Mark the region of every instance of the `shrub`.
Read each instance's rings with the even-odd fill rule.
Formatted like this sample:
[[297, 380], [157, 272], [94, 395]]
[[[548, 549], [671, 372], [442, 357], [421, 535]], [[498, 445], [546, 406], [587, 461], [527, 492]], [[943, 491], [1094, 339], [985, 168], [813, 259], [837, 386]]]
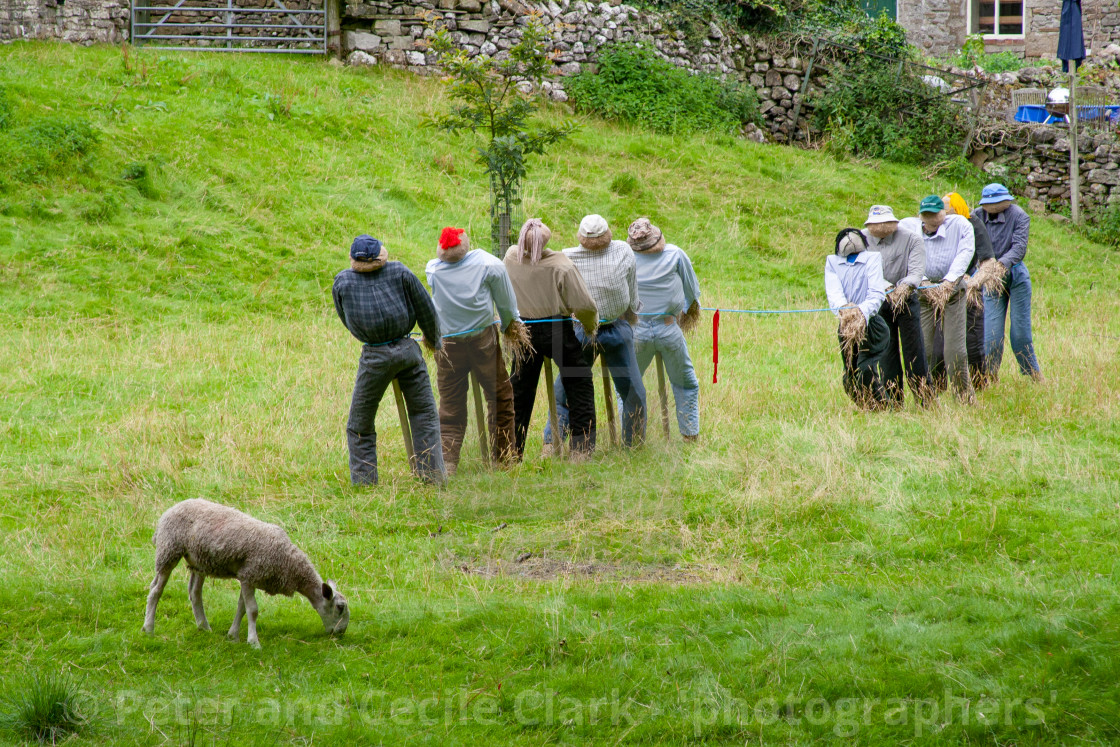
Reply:
[[694, 75], [658, 57], [647, 45], [615, 44], [601, 51], [596, 74], [586, 70], [567, 80], [566, 89], [577, 107], [611, 120], [632, 121], [659, 132], [672, 134], [705, 131], [734, 131], [747, 122], [760, 122], [757, 98], [753, 89], [740, 83], [722, 81], [709, 75]]
[[3, 715], [3, 726], [27, 739], [53, 744], [84, 729], [89, 723], [85, 702], [76, 683], [64, 675], [48, 675], [35, 675], [18, 690], [9, 697], [8, 707]]
[[1028, 64], [1024, 58], [1013, 52], [1007, 51], [989, 54], [985, 52], [984, 40], [980, 34], [973, 34], [968, 37], [957, 55], [949, 59], [950, 64], [964, 68], [979, 67], [987, 73], [997, 73], [1018, 70]]
[[1113, 247], [1120, 247], [1120, 205], [1112, 205], [1101, 209], [1089, 215], [1089, 220], [1080, 226], [1081, 233], [1093, 241]]
[[815, 101], [815, 117], [821, 129], [841, 139], [843, 149], [853, 155], [882, 158], [903, 163], [929, 163], [947, 160], [959, 155], [961, 144], [967, 133], [967, 124], [963, 111], [924, 82], [921, 77], [906, 69], [900, 72], [897, 65], [864, 55], [831, 75], [825, 91]]
[[801, 13], [791, 16], [788, 30], [815, 35], [868, 52], [885, 56], [898, 57], [908, 56], [911, 50], [906, 38], [906, 31], [884, 11], [875, 17], [868, 16], [861, 3], [848, 0], [844, 2], [822, 2], [809, 4]]

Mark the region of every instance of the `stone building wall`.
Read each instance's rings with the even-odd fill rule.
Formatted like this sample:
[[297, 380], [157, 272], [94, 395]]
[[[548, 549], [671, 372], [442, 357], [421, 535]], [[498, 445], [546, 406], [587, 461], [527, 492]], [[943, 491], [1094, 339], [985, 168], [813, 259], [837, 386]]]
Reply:
[[25, 39], [59, 39], [71, 42], [88, 44], [97, 42], [118, 43], [128, 39], [130, 6], [128, 0], [0, 0], [0, 40]]
[[[909, 41], [928, 55], [942, 57], [956, 53], [966, 41], [972, 5], [980, 0], [897, 0], [898, 22], [907, 30]], [[1060, 0], [1024, 0], [1024, 33], [1022, 38], [987, 39], [984, 46], [988, 52], [1013, 51], [1031, 59], [1054, 58], [1057, 50], [1061, 4]], [[1082, 0], [1083, 30], [1087, 49], [1098, 49], [1110, 43], [1120, 42], [1120, 5], [1114, 0]]]
[[968, 0], [897, 0], [897, 21], [907, 32], [908, 41], [928, 56], [944, 56], [960, 49], [967, 36]]

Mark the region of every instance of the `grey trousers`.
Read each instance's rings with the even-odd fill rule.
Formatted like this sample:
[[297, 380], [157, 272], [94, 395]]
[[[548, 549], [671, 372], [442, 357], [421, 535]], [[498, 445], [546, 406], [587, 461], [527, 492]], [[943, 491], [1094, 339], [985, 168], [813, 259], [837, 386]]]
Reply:
[[[943, 323], [943, 354], [947, 376], [957, 396], [963, 401], [973, 401], [975, 394], [969, 371], [967, 347], [967, 305], [962, 283], [958, 281], [957, 288], [945, 307]], [[921, 311], [920, 318], [924, 348], [928, 356], [929, 352], [935, 349], [935, 338], [937, 327], [933, 310], [924, 297], [920, 299]]]
[[351, 479], [354, 485], [375, 485], [378, 481], [375, 420], [379, 404], [394, 378], [399, 380], [406, 404], [415, 455], [414, 468], [420, 478], [433, 484], [443, 484], [445, 477], [438, 413], [427, 370], [418, 344], [409, 337], [381, 346], [363, 346], [358, 369], [347, 427]]

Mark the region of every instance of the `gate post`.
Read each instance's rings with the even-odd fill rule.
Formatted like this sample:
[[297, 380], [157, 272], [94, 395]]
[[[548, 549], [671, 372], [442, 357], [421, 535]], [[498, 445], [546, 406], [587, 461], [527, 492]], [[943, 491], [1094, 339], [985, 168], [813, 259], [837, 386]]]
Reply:
[[342, 57], [341, 36], [341, 0], [325, 0], [325, 23], [326, 51], [329, 56]]

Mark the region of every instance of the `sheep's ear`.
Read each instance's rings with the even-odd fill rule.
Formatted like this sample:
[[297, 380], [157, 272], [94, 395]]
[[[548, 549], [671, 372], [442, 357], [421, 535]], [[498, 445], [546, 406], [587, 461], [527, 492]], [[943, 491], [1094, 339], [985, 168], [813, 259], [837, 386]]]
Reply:
[[332, 599], [334, 595], [334, 591], [332, 587], [327, 583], [322, 583], [322, 592], [324, 599], [328, 600]]

